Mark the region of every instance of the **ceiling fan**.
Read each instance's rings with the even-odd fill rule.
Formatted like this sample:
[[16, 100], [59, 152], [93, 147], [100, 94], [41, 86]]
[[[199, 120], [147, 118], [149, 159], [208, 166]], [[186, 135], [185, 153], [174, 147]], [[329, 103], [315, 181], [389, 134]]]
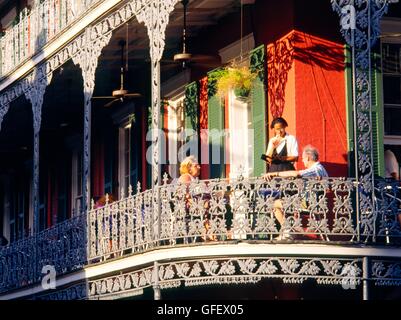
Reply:
[[[221, 60], [220, 56], [216, 55], [212, 55], [192, 54], [187, 51], [187, 7], [190, 0], [182, 0], [181, 2], [183, 6], [184, 15], [183, 20], [182, 45], [182, 52], [175, 54], [173, 58], [173, 63], [180, 63], [184, 69], [188, 66], [194, 63], [199, 64], [205, 67], [213, 68], [221, 64]], [[161, 62], [167, 62], [165, 60]]]
[[[122, 39], [118, 43], [121, 47], [121, 56], [120, 79], [120, 88], [112, 91], [112, 95], [110, 96], [95, 96], [91, 98], [94, 99], [114, 99], [103, 106], [107, 108], [110, 107], [117, 102], [122, 102], [127, 98], [140, 98], [142, 95], [139, 93], [129, 93], [128, 90], [124, 89], [124, 75], [126, 72], [128, 68], [128, 66], [124, 67], [124, 49], [127, 43], [126, 41]], [[127, 27], [127, 38], [128, 36], [128, 25]], [[128, 64], [128, 60], [126, 63]]]

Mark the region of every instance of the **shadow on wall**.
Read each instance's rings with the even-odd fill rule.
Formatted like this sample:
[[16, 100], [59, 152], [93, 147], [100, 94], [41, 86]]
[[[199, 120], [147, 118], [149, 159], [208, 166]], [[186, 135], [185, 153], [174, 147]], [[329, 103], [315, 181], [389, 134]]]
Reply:
[[344, 62], [344, 50], [341, 45], [301, 32], [293, 31], [282, 38], [267, 46], [267, 55], [268, 85], [269, 107], [271, 113], [274, 118], [282, 116], [285, 106], [285, 91], [287, 84], [289, 72], [293, 65], [294, 59], [308, 65], [317, 66], [327, 71], [334, 71], [343, 72], [345, 67]]
[[346, 163], [344, 164], [329, 162], [321, 162], [322, 164], [325, 168], [328, 173], [329, 177], [348, 177], [348, 166]]
[[281, 117], [283, 113], [285, 105], [285, 91], [288, 79], [288, 74], [292, 67], [293, 63], [294, 52], [293, 33], [267, 46], [267, 54], [268, 90], [269, 106], [270, 112], [273, 118]]
[[317, 66], [329, 71], [344, 71], [344, 48], [338, 44], [301, 32], [294, 32], [292, 40], [295, 48], [294, 54], [294, 58], [306, 64], [309, 64]]

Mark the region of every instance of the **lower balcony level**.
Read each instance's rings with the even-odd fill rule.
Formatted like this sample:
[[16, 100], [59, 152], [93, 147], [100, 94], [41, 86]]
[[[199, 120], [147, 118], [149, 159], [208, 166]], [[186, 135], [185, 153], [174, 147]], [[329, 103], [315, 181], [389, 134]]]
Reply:
[[[44, 231], [11, 244], [0, 251], [0, 299], [105, 299], [146, 296], [151, 289], [156, 299], [182, 286], [189, 287], [224, 285], [250, 285], [269, 280], [279, 281], [284, 285], [301, 285], [311, 282], [318, 286], [338, 288], [351, 287], [363, 291], [363, 298], [368, 297], [367, 288], [397, 287], [401, 285], [401, 259], [398, 186], [385, 181], [377, 182], [374, 194], [374, 211], [370, 212], [357, 206], [358, 183], [351, 179], [275, 179], [270, 181], [254, 178], [197, 181], [187, 185], [172, 183], [134, 194], [130, 193], [118, 201], [92, 206], [91, 210]], [[281, 223], [277, 212], [281, 212], [283, 216]]]

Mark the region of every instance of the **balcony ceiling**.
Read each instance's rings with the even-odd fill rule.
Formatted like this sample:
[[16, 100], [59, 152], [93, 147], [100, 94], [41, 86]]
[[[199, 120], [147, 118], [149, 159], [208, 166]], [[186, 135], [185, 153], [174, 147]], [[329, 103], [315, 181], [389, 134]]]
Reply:
[[[203, 29], [217, 24], [222, 17], [239, 9], [238, 0], [190, 0], [187, 10], [187, 44]], [[128, 44], [129, 51], [128, 56], [131, 63], [143, 61], [144, 59], [149, 60], [149, 42], [146, 28], [134, 19], [128, 22]], [[163, 59], [172, 59], [173, 55], [180, 49], [182, 41], [183, 19], [183, 7], [181, 3], [178, 3], [174, 11], [170, 16], [169, 23], [166, 32], [165, 50]], [[108, 46], [104, 49], [100, 59], [101, 62], [110, 61], [103, 66], [112, 69], [120, 66], [120, 62], [121, 48], [118, 43], [122, 39], [126, 39], [127, 26], [125, 25], [113, 32], [113, 36]], [[191, 48], [189, 48], [190, 53], [197, 53], [191, 52]]]

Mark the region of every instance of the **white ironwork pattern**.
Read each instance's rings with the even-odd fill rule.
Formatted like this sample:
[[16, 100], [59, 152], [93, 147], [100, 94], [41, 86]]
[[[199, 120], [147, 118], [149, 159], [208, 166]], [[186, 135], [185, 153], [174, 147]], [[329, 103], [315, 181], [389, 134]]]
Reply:
[[6, 30], [4, 34], [0, 39], [0, 77], [6, 76], [15, 70], [23, 63], [33, 56], [49, 42], [65, 30], [91, 8], [105, 0], [87, 0], [83, 1], [77, 0], [46, 0], [44, 1], [35, 1], [34, 5], [31, 9], [25, 8], [19, 13], [18, 22], [12, 27]]
[[183, 283], [187, 286], [195, 286], [217, 284], [229, 284], [256, 283], [265, 278], [280, 278], [285, 283], [302, 283], [308, 279], [313, 279], [319, 284], [325, 285], [329, 284], [336, 285], [352, 284], [360, 285], [362, 273], [361, 267], [362, 259], [322, 259], [306, 257], [238, 257], [233, 259], [222, 258], [189, 260], [181, 262], [172, 262], [158, 263], [154, 266], [89, 282], [90, 291], [88, 297], [92, 299], [114, 295], [120, 297], [127, 293], [134, 295], [143, 293], [143, 289], [149, 287], [156, 281], [155, 274], [161, 289], [178, 287]]
[[[165, 184], [154, 189], [132, 194], [132, 188], [126, 198], [99, 208], [92, 208], [88, 215], [89, 233], [89, 260], [97, 261], [101, 259], [126, 253], [142, 252], [155, 247], [194, 243], [207, 240], [222, 241], [234, 239], [272, 240], [282, 228], [286, 229], [298, 240], [336, 241], [357, 242], [359, 213], [354, 210], [356, 186], [354, 180], [342, 178], [317, 179], [276, 179], [267, 182], [261, 179], [252, 178], [246, 179], [234, 179], [197, 181], [189, 185], [181, 184]], [[400, 227], [397, 223], [398, 208], [396, 204], [400, 200], [394, 195], [390, 197], [388, 184], [383, 183], [377, 186], [377, 206], [381, 208], [382, 214], [369, 226], [370, 230], [375, 230], [380, 243], [391, 242], [401, 236]], [[286, 223], [281, 227], [276, 221], [273, 208], [281, 203]]]
[[122, 293], [127, 293], [131, 296], [140, 295], [143, 293], [143, 289], [150, 287], [154, 283], [155, 274], [153, 270], [155, 268], [153, 266], [145, 268], [136, 271], [92, 281], [89, 281], [89, 286], [88, 299], [96, 299], [109, 296], [116, 295], [122, 296]]
[[[188, 287], [195, 286], [223, 284], [235, 284], [256, 283], [264, 279], [281, 279], [284, 283], [301, 284], [308, 280], [314, 280], [319, 285], [341, 285], [344, 289], [353, 288], [362, 284], [362, 259], [325, 258], [307, 257], [264, 257], [254, 256], [250, 257], [219, 258], [188, 260], [177, 262], [157, 262], [151, 266], [95, 280], [89, 281], [88, 287], [84, 284], [80, 284], [49, 294], [45, 294], [35, 298], [44, 300], [100, 299], [120, 298], [130, 296], [142, 295], [145, 289], [150, 287], [157, 282], [161, 289], [177, 288], [183, 284]], [[392, 260], [373, 260], [371, 276], [374, 286], [401, 286], [401, 262]]]
[[[166, 184], [140, 193], [140, 186], [135, 195], [129, 187], [129, 194], [120, 200], [97, 208], [92, 207], [88, 214], [75, 217], [46, 231], [14, 243], [0, 251], [0, 286], [3, 291], [39, 282], [41, 275], [41, 268], [45, 265], [54, 265], [58, 275], [81, 268], [84, 264], [100, 263], [105, 260], [148, 251], [157, 248], [170, 247], [180, 244], [194, 245], [200, 242], [226, 243], [233, 238], [234, 242], [241, 240], [266, 241], [276, 243], [275, 237], [281, 229], [274, 216], [274, 208], [281, 200], [286, 224], [295, 241], [312, 240], [328, 244], [334, 241], [342, 243], [357, 243], [358, 225], [358, 213], [352, 208], [357, 187], [353, 180], [330, 178], [320, 180], [312, 179], [275, 179], [267, 182], [259, 178], [234, 179], [196, 181], [189, 185], [179, 184]], [[373, 226], [369, 226], [370, 230], [377, 230], [377, 241], [382, 244], [395, 241], [401, 236], [400, 227], [386, 222], [396, 220], [399, 207], [389, 204], [393, 201], [401, 201], [392, 195], [388, 184], [378, 184], [376, 192], [379, 206], [383, 206], [383, 217], [378, 217]], [[161, 281], [159, 285], [163, 288], [167, 284]]]
[[348, 269], [353, 268], [354, 274], [353, 273], [355, 283], [359, 284], [362, 271], [361, 268], [361, 260], [357, 259], [326, 259], [302, 257], [274, 257], [270, 258], [262, 257], [239, 257], [231, 259], [224, 258], [216, 259], [209, 259], [193, 260], [175, 263], [168, 263], [160, 264], [159, 270], [160, 284], [169, 287], [166, 283], [179, 280], [183, 281], [186, 286], [194, 286], [216, 284], [239, 283], [255, 283], [264, 278], [280, 278], [286, 283], [302, 283], [308, 279], [312, 279], [316, 280], [318, 284], [343, 284], [344, 278], [349, 277]]
[[[92, 26], [88, 28], [91, 29], [91, 37], [92, 41], [97, 42], [101, 39], [107, 38], [113, 31], [126, 22], [146, 9], [151, 0], [133, 0], [127, 3], [117, 10], [112, 12], [107, 16]], [[47, 74], [42, 77], [47, 77], [49, 73], [51, 73], [60, 67], [69, 60], [81, 53], [81, 49], [92, 44], [85, 43], [87, 31], [86, 29], [83, 33], [78, 36], [45, 62]], [[33, 70], [28, 76], [18, 81], [0, 95], [0, 126], [5, 115], [9, 109], [9, 104], [16, 99], [25, 93], [30, 87], [29, 79], [35, 75]]]

